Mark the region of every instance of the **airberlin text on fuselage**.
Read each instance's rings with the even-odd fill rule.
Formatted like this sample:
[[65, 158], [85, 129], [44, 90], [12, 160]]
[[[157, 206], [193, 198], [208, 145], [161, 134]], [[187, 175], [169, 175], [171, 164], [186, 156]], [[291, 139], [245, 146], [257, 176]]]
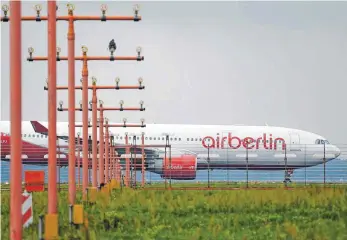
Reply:
[[226, 148], [225, 145], [227, 140], [228, 147], [232, 149], [238, 149], [242, 146], [247, 149], [258, 149], [261, 145], [266, 149], [277, 149], [278, 141], [281, 141], [282, 148], [284, 151], [285, 147], [285, 141], [284, 139], [279, 137], [274, 139], [273, 138], [271, 133], [268, 139], [266, 133], [263, 134], [263, 137], [259, 137], [255, 139], [251, 137], [247, 137], [242, 140], [240, 138], [229, 133], [227, 138], [226, 136], [220, 138], [219, 134], [218, 133], [216, 139], [211, 136], [207, 136], [202, 139], [202, 144], [204, 148], [213, 148], [222, 149]]

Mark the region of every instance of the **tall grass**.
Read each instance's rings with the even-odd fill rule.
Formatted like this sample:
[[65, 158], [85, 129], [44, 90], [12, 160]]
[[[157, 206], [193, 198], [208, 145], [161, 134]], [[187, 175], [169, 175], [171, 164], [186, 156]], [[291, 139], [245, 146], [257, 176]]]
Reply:
[[[73, 236], [85, 239], [112, 239], [235, 239], [347, 239], [347, 188], [333, 188], [311, 187], [306, 189], [284, 190], [286, 189], [266, 190], [210, 191], [174, 191], [134, 190], [126, 189], [113, 191], [110, 197], [99, 197], [95, 205], [84, 207], [88, 220], [88, 226], [77, 230], [68, 226], [67, 192], [60, 193], [59, 206], [60, 236], [64, 239], [69, 239]], [[47, 203], [47, 193], [34, 193], [34, 224], [24, 231], [24, 239], [37, 239], [37, 232], [38, 214], [45, 214]], [[1, 236], [8, 240], [9, 216], [9, 194], [2, 192], [1, 227]]]

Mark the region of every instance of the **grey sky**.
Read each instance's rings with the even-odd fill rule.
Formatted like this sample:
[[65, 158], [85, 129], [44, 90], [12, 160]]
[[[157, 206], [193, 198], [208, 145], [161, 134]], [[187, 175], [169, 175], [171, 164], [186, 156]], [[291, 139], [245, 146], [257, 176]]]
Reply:
[[[143, 46], [145, 62], [89, 62], [89, 75], [97, 77], [99, 84], [114, 84], [115, 77], [119, 76], [122, 84], [137, 84], [137, 77], [143, 76], [146, 91], [127, 90], [98, 92], [107, 106], [117, 105], [122, 98], [127, 106], [137, 106], [140, 99], [145, 101], [146, 112], [106, 113], [111, 121], [119, 121], [126, 116], [130, 121], [137, 122], [142, 116], [149, 123], [212, 124], [239, 124], [262, 125], [266, 122], [270, 125], [298, 128], [320, 134], [337, 144], [346, 143], [347, 123], [346, 93], [347, 85], [347, 2], [144, 2], [140, 2], [141, 6], [140, 14], [144, 19], [140, 22], [76, 22], [76, 55], [81, 55], [81, 45], [86, 44], [89, 49], [88, 55], [106, 55], [108, 43], [113, 37], [117, 44], [117, 55], [135, 55], [137, 45]], [[23, 120], [47, 120], [47, 92], [43, 90], [47, 73], [47, 64], [43, 62], [26, 63], [27, 49], [31, 45], [35, 50], [34, 55], [47, 56], [47, 23], [23, 22], [22, 29], [23, 70], [22, 75], [23, 87], [22, 112]], [[1, 120], [9, 120], [9, 24], [1, 22]], [[100, 2], [76, 2], [75, 15], [100, 15]], [[108, 15], [125, 15], [132, 14], [133, 2], [108, 2]], [[57, 31], [57, 43], [62, 49], [61, 55], [67, 55], [67, 22], [58, 22]], [[58, 85], [67, 85], [67, 62], [58, 62]], [[34, 15], [33, 5], [37, 2], [23, 2], [22, 15]], [[81, 72], [81, 62], [76, 62], [76, 84], [80, 84]], [[67, 15], [66, 2], [58, 2], [60, 8], [57, 14]], [[67, 103], [67, 92], [60, 92], [57, 99]], [[59, 112], [57, 116], [59, 121], [67, 121], [68, 114]], [[76, 93], [76, 105], [81, 98], [81, 92]], [[81, 113], [76, 112], [76, 120], [81, 121]], [[46, 16], [46, 3], [43, 3], [43, 11]]]

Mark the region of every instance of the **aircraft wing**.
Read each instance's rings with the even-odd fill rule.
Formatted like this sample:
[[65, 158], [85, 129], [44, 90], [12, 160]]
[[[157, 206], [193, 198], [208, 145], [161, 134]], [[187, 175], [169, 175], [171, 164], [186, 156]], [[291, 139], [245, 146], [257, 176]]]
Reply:
[[[122, 155], [126, 154], [126, 148], [124, 144], [115, 143], [115, 151], [117, 152], [118, 156], [122, 156]], [[140, 155], [142, 154], [142, 150], [141, 145], [136, 145], [131, 148], [131, 154], [135, 156], [135, 154]], [[152, 156], [156, 155], [156, 151], [153, 149], [145, 147], [144, 149], [144, 153], [146, 157], [147, 158], [151, 156]]]

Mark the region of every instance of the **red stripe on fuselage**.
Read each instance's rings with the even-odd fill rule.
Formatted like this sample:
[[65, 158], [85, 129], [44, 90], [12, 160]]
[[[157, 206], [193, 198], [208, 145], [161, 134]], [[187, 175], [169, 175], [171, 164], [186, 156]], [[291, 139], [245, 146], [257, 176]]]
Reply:
[[[48, 160], [49, 159], [45, 159], [45, 155], [48, 155], [48, 148], [22, 140], [22, 155], [26, 155], [28, 157], [22, 160], [24, 164], [29, 163], [34, 160], [36, 161], [40, 161], [47, 162]], [[10, 155], [11, 149], [11, 140], [10, 136], [3, 133], [1, 133], [0, 138], [1, 145], [0, 148], [1, 154], [1, 158], [3, 159], [7, 156], [5, 155]], [[66, 155], [66, 153], [61, 152], [57, 152], [57, 154], [62, 154]], [[66, 159], [67, 162], [66, 156], [65, 158], [61, 158], [62, 160]]]

